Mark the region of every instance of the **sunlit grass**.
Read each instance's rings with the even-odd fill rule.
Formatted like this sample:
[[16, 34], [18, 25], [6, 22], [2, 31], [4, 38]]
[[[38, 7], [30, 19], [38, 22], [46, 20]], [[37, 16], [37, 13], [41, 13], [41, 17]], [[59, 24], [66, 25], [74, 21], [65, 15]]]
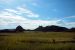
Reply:
[[[1, 33], [2, 36], [0, 36], [0, 50], [51, 50], [49, 49], [54, 50], [54, 49], [59, 50], [57, 49], [61, 50], [71, 50], [69, 49], [74, 50], [75, 48], [75, 43], [52, 43], [54, 38], [55, 41], [68, 41], [73, 40], [73, 39], [75, 35], [74, 33], [64, 32], [26, 32], [22, 33], [3, 33], [5, 34]], [[5, 35], [6, 35], [6, 36], [5, 37]]]

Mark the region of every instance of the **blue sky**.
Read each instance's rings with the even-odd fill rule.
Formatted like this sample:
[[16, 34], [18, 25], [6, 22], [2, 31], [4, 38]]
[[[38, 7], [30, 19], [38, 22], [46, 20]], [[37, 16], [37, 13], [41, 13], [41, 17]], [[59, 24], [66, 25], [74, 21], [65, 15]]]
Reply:
[[60, 26], [69, 27], [67, 28], [75, 27], [75, 0], [6, 0], [8, 1], [4, 0], [0, 0], [0, 29], [5, 29], [14, 28], [19, 25], [20, 25], [24, 28], [27, 29], [31, 28], [29, 29], [34, 29], [41, 25], [41, 26], [56, 25]]

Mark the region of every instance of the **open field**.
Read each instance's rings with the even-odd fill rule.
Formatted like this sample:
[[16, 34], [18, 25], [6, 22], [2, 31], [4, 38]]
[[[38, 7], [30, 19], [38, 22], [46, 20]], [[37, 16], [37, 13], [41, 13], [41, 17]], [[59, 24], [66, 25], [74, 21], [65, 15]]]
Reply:
[[26, 32], [22, 33], [0, 33], [0, 50], [75, 50], [75, 33], [71, 32]]

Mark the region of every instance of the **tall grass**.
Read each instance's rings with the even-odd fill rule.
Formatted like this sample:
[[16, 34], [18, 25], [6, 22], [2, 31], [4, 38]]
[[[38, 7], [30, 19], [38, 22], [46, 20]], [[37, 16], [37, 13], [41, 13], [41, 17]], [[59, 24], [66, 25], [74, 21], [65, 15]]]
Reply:
[[59, 43], [55, 43], [58, 41], [71, 41], [75, 35], [74, 33], [64, 32], [25, 32], [23, 33], [7, 33], [5, 34], [1, 33], [0, 38], [0, 50], [75, 50], [75, 43], [61, 43], [63, 42]]

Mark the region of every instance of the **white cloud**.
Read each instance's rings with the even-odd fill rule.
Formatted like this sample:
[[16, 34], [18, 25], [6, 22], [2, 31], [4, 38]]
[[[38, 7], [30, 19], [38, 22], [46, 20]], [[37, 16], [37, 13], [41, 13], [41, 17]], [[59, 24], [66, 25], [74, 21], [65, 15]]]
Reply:
[[71, 27], [75, 27], [75, 22], [65, 22], [66, 27], [71, 28]]
[[66, 24], [71, 25], [75, 25], [75, 22], [69, 22]]
[[24, 20], [24, 18], [13, 13], [11, 13], [7, 11], [6, 12], [4, 11], [0, 13], [0, 18], [4, 18], [7, 19], [5, 18], [16, 19], [14, 20], [20, 19]]
[[39, 15], [34, 13], [30, 10], [27, 9], [23, 7], [17, 7], [17, 8], [20, 13], [24, 13], [25, 14], [29, 17], [39, 17]]
[[12, 13], [6, 12], [5, 13], [4, 11], [0, 13], [0, 25], [6, 25], [7, 26], [8, 25], [17, 23], [18, 25], [19, 21], [23, 21], [28, 20], [23, 17], [16, 15]]
[[75, 22], [70, 22], [62, 21], [62, 20], [58, 22], [58, 25], [61, 26], [69, 28], [75, 27]]
[[16, 13], [14, 14], [18, 13], [18, 11], [11, 9], [5, 9], [5, 11], [13, 13]]
[[[43, 26], [52, 25], [58, 25], [59, 20], [54, 20], [50, 21], [44, 20], [31, 20], [17, 14], [18, 12], [15, 10], [15, 11], [12, 9], [5, 9], [5, 10], [0, 12], [0, 26], [2, 27], [6, 26], [7, 27], [11, 27], [15, 25], [18, 26], [16, 25], [21, 25], [22, 26], [26, 29], [30, 29], [28, 28], [33, 29], [34, 29], [41, 25]], [[21, 12], [23, 10], [22, 8]], [[15, 12], [16, 14], [14, 14]], [[27, 10], [26, 9], [26, 11], [27, 11]]]
[[75, 16], [68, 16], [65, 18], [75, 18]]
[[17, 15], [24, 14], [28, 17], [34, 17], [38, 18], [40, 16], [38, 14], [34, 13], [30, 10], [26, 8], [22, 7], [18, 7], [16, 8], [17, 10], [10, 9], [6, 9], [3, 11], [8, 11], [6, 12], [17, 14]]
[[[41, 25], [42, 26], [55, 25], [64, 26], [68, 27], [72, 27], [73, 26], [74, 27], [75, 26], [75, 22], [68, 22], [70, 23], [63, 21], [62, 23], [62, 20], [49, 20], [51, 21], [47, 20], [49, 21], [45, 20], [32, 20], [28, 19], [24, 16], [19, 15], [22, 14], [26, 14], [26, 16], [31, 17], [38, 17], [40, 16], [36, 14], [26, 8], [22, 7], [18, 7], [15, 9], [4, 9], [4, 10], [0, 12], [0, 29], [2, 27], [6, 28], [5, 27], [9, 28], [7, 27], [11, 26], [9, 27], [21, 25], [22, 26], [26, 29], [30, 29], [28, 28], [33, 29], [34, 29]], [[70, 16], [73, 17], [75, 16]]]
[[7, 3], [8, 4], [13, 2], [15, 0], [0, 0], [0, 2]]

